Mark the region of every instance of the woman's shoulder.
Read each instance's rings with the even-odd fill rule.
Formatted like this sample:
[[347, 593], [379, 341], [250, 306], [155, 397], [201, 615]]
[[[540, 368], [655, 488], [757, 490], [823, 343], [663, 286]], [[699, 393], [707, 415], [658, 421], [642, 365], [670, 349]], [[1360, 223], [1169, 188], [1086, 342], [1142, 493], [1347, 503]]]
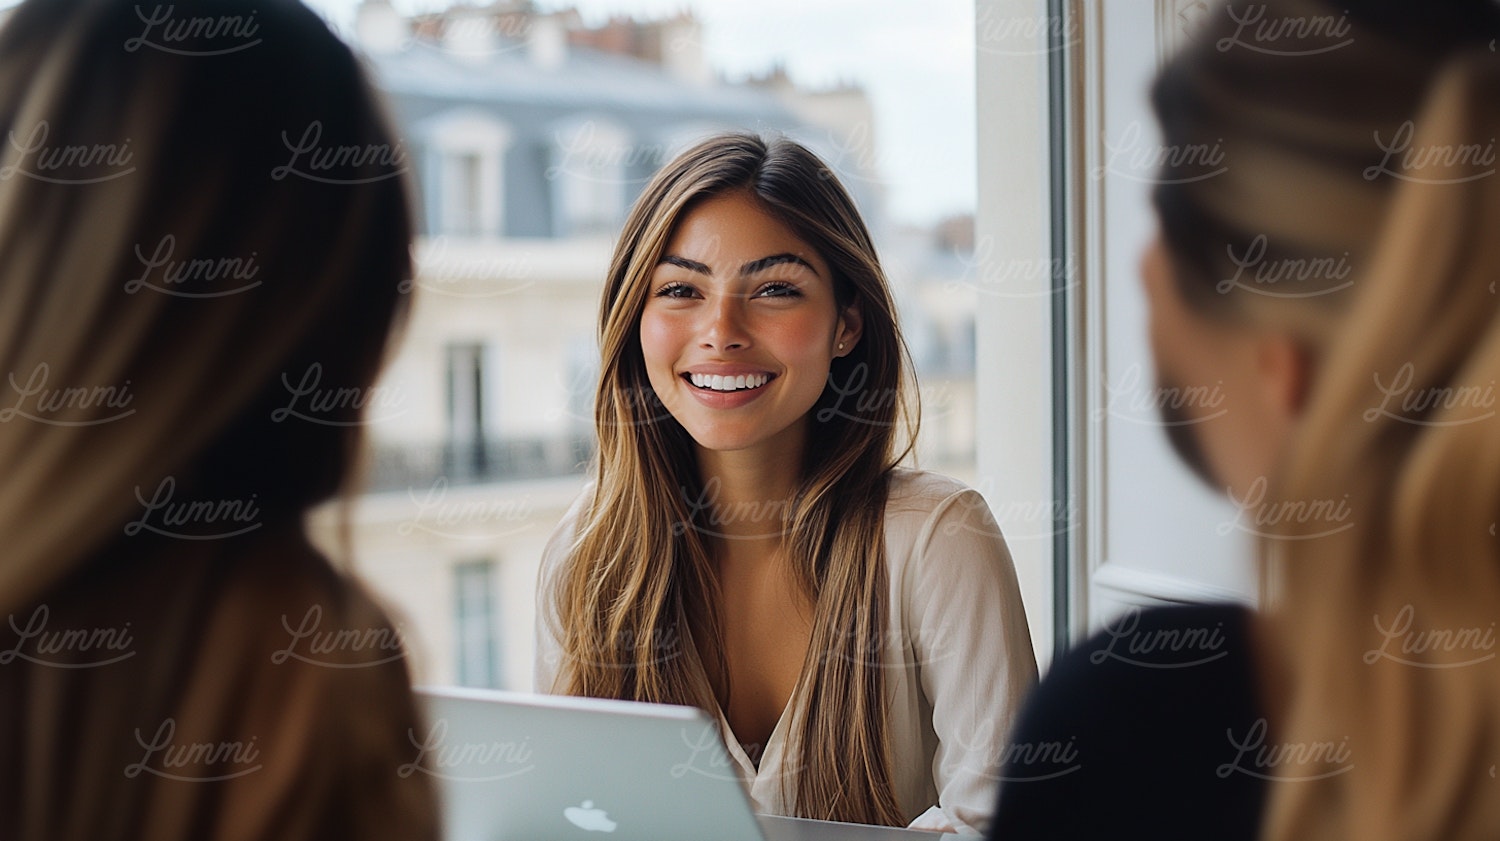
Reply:
[[285, 545], [267, 545], [240, 561], [218, 594], [203, 635], [208, 653], [221, 663], [239, 663], [247, 683], [262, 686], [267, 695], [285, 698], [282, 715], [320, 724], [326, 740], [341, 732], [345, 740], [369, 742], [369, 729], [404, 731], [417, 721], [411, 692], [413, 648], [391, 606], [353, 572], [336, 565], [316, 547], [292, 542]]
[[554, 528], [544, 548], [542, 561], [544, 574], [556, 567], [566, 557], [573, 542], [577, 537], [586, 512], [594, 499], [596, 490], [596, 482], [589, 480], [570, 504]]
[[1129, 609], [1109, 619], [1088, 639], [1072, 648], [1055, 663], [1047, 678], [1054, 686], [1048, 691], [1064, 693], [1086, 684], [1109, 683], [1122, 690], [1149, 695], [1166, 688], [1205, 680], [1218, 681], [1231, 674], [1239, 686], [1251, 680], [1250, 627], [1252, 616], [1250, 609], [1240, 604], [1214, 603]]
[[887, 516], [931, 515], [961, 499], [968, 501], [983, 499], [979, 492], [963, 482], [948, 475], [922, 469], [898, 467], [891, 472], [887, 499]]
[[940, 473], [918, 468], [898, 467], [891, 470], [889, 498], [892, 504], [919, 502], [923, 500], [940, 501], [967, 490], [973, 490], [970, 486], [956, 478]]
[[987, 543], [1003, 538], [985, 499], [978, 491], [958, 479], [942, 474], [919, 469], [897, 468], [891, 475], [886, 507], [886, 533], [889, 544], [894, 547], [909, 544], [916, 546], [927, 545], [934, 541], [949, 541], [967, 536]]
[[430, 781], [419, 774], [398, 775], [399, 769], [420, 759], [411, 740], [421, 733], [421, 716], [411, 689], [410, 648], [401, 625], [380, 597], [352, 572], [341, 568], [303, 540], [265, 543], [237, 560], [220, 588], [202, 637], [205, 668], [223, 673], [216, 680], [238, 687], [244, 700], [240, 728], [260, 735], [267, 772], [284, 778], [323, 799], [330, 813], [342, 815], [359, 837], [431, 837], [436, 823], [436, 803]]
[[[1212, 604], [1130, 610], [1106, 623], [1097, 633], [1059, 658], [1028, 699], [1002, 757], [1000, 802], [992, 828], [996, 838], [1082, 837], [1112, 829], [1130, 834], [1138, 827], [1108, 823], [1130, 815], [1151, 815], [1156, 837], [1236, 837], [1244, 829], [1253, 838], [1262, 800], [1262, 782], [1252, 775], [1234, 773], [1238, 744], [1252, 735], [1261, 719], [1251, 648], [1251, 611], [1240, 605]], [[1095, 804], [1091, 810], [1075, 810], [1078, 802]]]
[[593, 502], [597, 488], [597, 483], [592, 480], [585, 483], [577, 495], [569, 504], [554, 530], [554, 537], [563, 533], [571, 535], [576, 531], [585, 511]]
[[239, 617], [247, 639], [262, 647], [271, 646], [269, 662], [275, 666], [293, 663], [322, 667], [304, 675], [325, 677], [340, 672], [355, 676], [363, 673], [355, 665], [377, 665], [401, 661], [409, 654], [400, 624], [392, 620], [391, 608], [354, 573], [335, 564], [322, 551], [303, 540], [293, 539], [261, 544], [230, 565], [225, 582], [220, 588], [215, 613], [228, 617]]
[[1055, 661], [1027, 706], [1034, 720], [1060, 723], [1111, 720], [1134, 721], [1136, 727], [1148, 724], [1165, 727], [1215, 710], [1215, 705], [1203, 705], [1209, 697], [1251, 700], [1253, 677], [1250, 635], [1251, 612], [1241, 605], [1223, 603], [1128, 609], [1106, 621], [1088, 638], [1070, 649]]

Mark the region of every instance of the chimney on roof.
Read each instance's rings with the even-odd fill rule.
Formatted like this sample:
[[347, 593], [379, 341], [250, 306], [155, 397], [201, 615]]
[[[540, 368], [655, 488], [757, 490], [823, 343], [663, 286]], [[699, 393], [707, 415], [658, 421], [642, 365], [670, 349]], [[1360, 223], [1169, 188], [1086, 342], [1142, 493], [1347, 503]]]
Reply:
[[492, 16], [481, 10], [470, 8], [453, 9], [446, 14], [443, 21], [442, 38], [443, 48], [460, 60], [475, 63], [483, 63], [498, 50], [496, 22]]
[[526, 35], [527, 56], [534, 65], [545, 70], [556, 70], [565, 65], [568, 53], [567, 33], [561, 19], [556, 14], [536, 14], [531, 20]]
[[702, 26], [694, 15], [688, 12], [655, 24], [658, 32], [661, 60], [664, 69], [678, 79], [694, 85], [707, 86], [713, 82], [713, 75], [704, 54]]
[[362, 0], [356, 11], [355, 34], [358, 43], [367, 53], [374, 54], [395, 52], [403, 48], [411, 37], [410, 25], [391, 5], [389, 0]]

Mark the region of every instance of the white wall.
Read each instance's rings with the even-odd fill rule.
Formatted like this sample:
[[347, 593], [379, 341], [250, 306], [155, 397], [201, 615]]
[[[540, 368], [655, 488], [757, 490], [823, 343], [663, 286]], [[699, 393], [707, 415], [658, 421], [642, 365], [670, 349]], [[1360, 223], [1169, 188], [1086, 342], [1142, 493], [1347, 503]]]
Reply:
[[1155, 406], [1172, 395], [1157, 391], [1147, 339], [1145, 302], [1137, 271], [1140, 255], [1156, 230], [1150, 200], [1161, 143], [1147, 96], [1161, 56], [1168, 51], [1159, 40], [1180, 38], [1177, 3], [1140, 0], [1085, 3], [1082, 27], [1088, 92], [1078, 110], [1086, 154], [1085, 179], [1092, 182], [1093, 205], [1085, 209], [1085, 248], [1092, 250], [1084, 306], [1087, 344], [1101, 351], [1083, 371], [1089, 404], [1083, 421], [1095, 446], [1089, 452], [1088, 477], [1098, 490], [1086, 522], [1096, 536], [1088, 553], [1088, 614], [1093, 627], [1128, 605], [1216, 599], [1250, 600], [1254, 585], [1248, 561], [1248, 535], [1236, 520], [1237, 510], [1198, 481], [1182, 466], [1169, 447]]
[[979, 186], [976, 220], [977, 356], [978, 488], [983, 491], [1009, 543], [1017, 569], [1039, 664], [1049, 662], [1052, 648], [1052, 539], [1050, 518], [1035, 515], [1050, 508], [1052, 498], [1051, 459], [1052, 438], [1050, 352], [1051, 273], [1033, 270], [1050, 262], [1048, 225], [1046, 0], [976, 0], [978, 174]]

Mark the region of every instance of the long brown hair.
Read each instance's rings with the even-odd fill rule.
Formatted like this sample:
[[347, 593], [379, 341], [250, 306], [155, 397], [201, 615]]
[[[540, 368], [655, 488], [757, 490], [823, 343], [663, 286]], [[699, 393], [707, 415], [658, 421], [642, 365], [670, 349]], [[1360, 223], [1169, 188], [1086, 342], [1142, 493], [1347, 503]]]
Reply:
[[[887, 625], [888, 586], [883, 527], [890, 471], [909, 452], [916, 422], [907, 379], [910, 369], [894, 306], [869, 233], [847, 193], [827, 166], [796, 142], [733, 133], [708, 139], [668, 163], [651, 181], [629, 216], [612, 259], [598, 321], [603, 362], [594, 411], [599, 450], [593, 495], [554, 591], [564, 658], [557, 688], [571, 694], [727, 708], [729, 689], [718, 616], [719, 589], [711, 552], [690, 502], [703, 494], [691, 438], [662, 407], [649, 386], [640, 343], [640, 325], [649, 279], [676, 224], [696, 201], [743, 189], [819, 253], [830, 266], [840, 309], [856, 301], [863, 313], [863, 335], [850, 355], [833, 360], [828, 386], [814, 408], [799, 484], [785, 517], [783, 541], [796, 580], [816, 606], [802, 685], [802, 713], [794, 723], [796, 812], [816, 818], [889, 824], [904, 822], [893, 792], [882, 647]], [[690, 642], [694, 638], [709, 660], [701, 665]], [[909, 432], [903, 447], [896, 446], [901, 426]]]
[[[339, 627], [385, 628], [389, 622], [368, 596], [309, 545], [301, 520], [310, 507], [353, 487], [363, 401], [347, 401], [306, 421], [278, 413], [309, 372], [330, 393], [371, 387], [406, 312], [411, 224], [399, 148], [356, 57], [315, 14], [295, 0], [227, 0], [210, 4], [142, 5], [116, 0], [30, 0], [13, 9], [0, 34], [0, 232], [0, 535], [0, 617], [0, 709], [0, 837], [326, 836], [330, 822], [360, 836], [435, 834], [434, 804], [425, 779], [390, 786], [362, 807], [351, 802], [345, 758], [352, 743], [370, 760], [414, 707], [402, 661], [344, 672], [272, 659], [278, 612], [316, 605]], [[267, 753], [253, 778], [196, 786], [128, 771], [140, 730], [167, 723], [193, 743], [257, 734]], [[64, 650], [53, 663], [16, 658], [27, 616], [50, 618], [54, 627], [116, 629], [133, 647], [116, 662], [75, 663], [87, 654]], [[157, 535], [134, 520], [162, 488], [177, 500], [209, 505], [213, 533]], [[358, 150], [330, 167], [304, 155], [310, 138], [319, 151]], [[348, 700], [365, 705], [331, 722], [322, 713]]]
[[[296, 517], [349, 484], [360, 439], [359, 406], [342, 405], [316, 423], [279, 422], [273, 413], [288, 403], [288, 385], [316, 365], [322, 389], [360, 388], [373, 383], [408, 306], [410, 219], [401, 168], [380, 160], [330, 171], [311, 170], [290, 151], [315, 126], [321, 148], [398, 149], [354, 56], [309, 9], [291, 1], [215, 5], [211, 13], [250, 21], [243, 37], [167, 43], [176, 53], [132, 41], [145, 33], [141, 9], [108, 0], [52, 0], [22, 4], [0, 30], [0, 132], [10, 137], [0, 162], [0, 369], [20, 390], [40, 371], [48, 387], [128, 390], [128, 408], [72, 400], [45, 423], [0, 424], [0, 528], [10, 544], [0, 571], [0, 615], [34, 599], [141, 507], [134, 490], [173, 476], [182, 497], [255, 498], [266, 519]], [[253, 267], [242, 280], [173, 284], [147, 268], [164, 243], [177, 265], [238, 259]], [[68, 170], [48, 169], [49, 161], [70, 159], [84, 165]], [[202, 54], [227, 44], [251, 46], [225, 55]]]
[[[1257, 629], [1271, 735], [1281, 744], [1348, 746], [1270, 790], [1265, 838], [1493, 838], [1500, 819], [1493, 769], [1500, 752], [1500, 673], [1494, 662], [1494, 624], [1500, 609], [1500, 422], [1495, 419], [1493, 390], [1500, 379], [1500, 238], [1500, 177], [1494, 147], [1500, 132], [1500, 11], [1492, 2], [1331, 4], [1317, 0], [1282, 0], [1247, 9], [1232, 4], [1159, 78], [1153, 95], [1169, 149], [1223, 143], [1225, 172], [1211, 179], [1169, 164], [1154, 197], [1184, 299], [1206, 316], [1291, 335], [1316, 362], [1306, 404], [1264, 506], [1345, 499], [1349, 528], [1299, 517], [1271, 517], [1259, 549], [1266, 611]], [[1277, 287], [1229, 284], [1253, 252], [1264, 265], [1325, 267], [1284, 277]], [[1261, 26], [1240, 26], [1253, 13]]]

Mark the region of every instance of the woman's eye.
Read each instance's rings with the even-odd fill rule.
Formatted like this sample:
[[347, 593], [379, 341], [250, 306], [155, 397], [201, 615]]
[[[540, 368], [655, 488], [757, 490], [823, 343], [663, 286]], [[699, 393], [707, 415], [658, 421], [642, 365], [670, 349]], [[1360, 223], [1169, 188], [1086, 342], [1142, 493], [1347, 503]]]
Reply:
[[669, 283], [661, 288], [655, 293], [655, 297], [662, 298], [688, 298], [693, 296], [694, 292], [693, 287], [680, 283]]
[[801, 292], [794, 284], [783, 282], [774, 282], [768, 284], [761, 288], [757, 294], [762, 297], [779, 298], [801, 297]]

